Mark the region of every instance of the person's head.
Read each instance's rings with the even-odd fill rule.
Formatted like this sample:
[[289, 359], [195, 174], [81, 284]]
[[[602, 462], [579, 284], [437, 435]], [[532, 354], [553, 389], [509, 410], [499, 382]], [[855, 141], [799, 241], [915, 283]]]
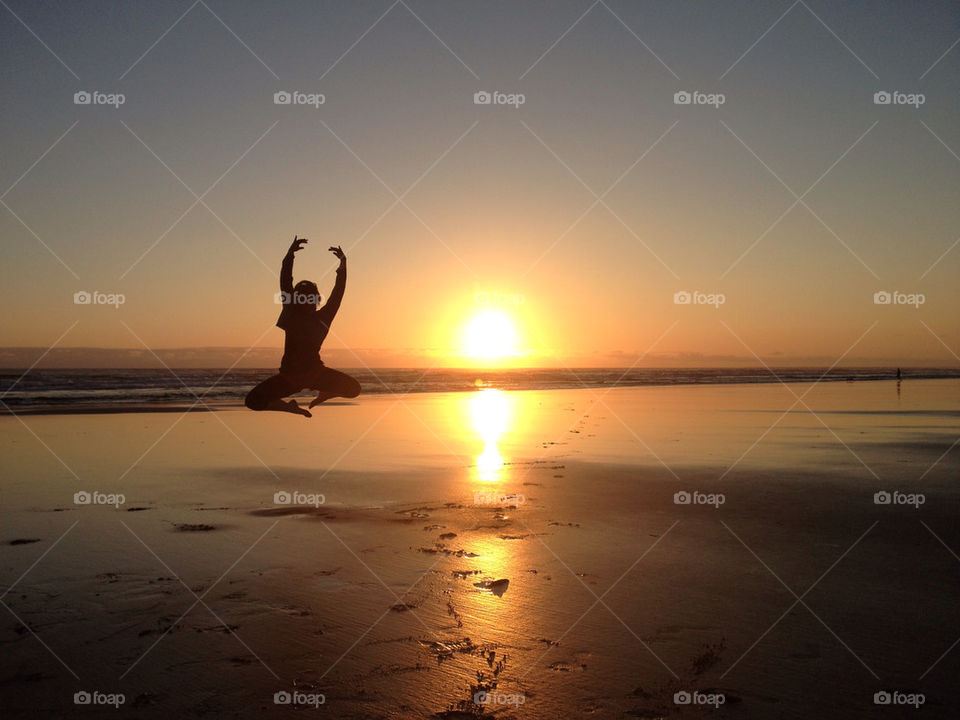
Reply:
[[322, 300], [317, 286], [313, 281], [303, 280], [296, 283], [290, 304], [300, 309], [304, 309], [315, 310]]

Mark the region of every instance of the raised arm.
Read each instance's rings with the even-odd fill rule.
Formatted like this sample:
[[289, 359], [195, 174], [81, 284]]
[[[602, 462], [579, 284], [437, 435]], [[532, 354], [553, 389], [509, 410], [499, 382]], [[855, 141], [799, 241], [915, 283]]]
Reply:
[[302, 249], [302, 245], [309, 241], [306, 239], [295, 236], [294, 240], [287, 252], [283, 260], [280, 275], [280, 292], [287, 293], [287, 297], [291, 297], [293, 293], [293, 275], [292, 275], [295, 253]]
[[340, 246], [328, 248], [341, 261], [336, 272], [336, 279], [334, 287], [329, 297], [321, 310], [324, 316], [324, 321], [329, 326], [337, 313], [341, 304], [345, 289], [346, 277], [346, 257]]

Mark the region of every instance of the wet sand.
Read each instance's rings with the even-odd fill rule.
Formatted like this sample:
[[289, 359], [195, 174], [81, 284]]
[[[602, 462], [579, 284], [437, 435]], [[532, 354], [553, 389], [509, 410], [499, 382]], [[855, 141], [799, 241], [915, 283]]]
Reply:
[[[5, 459], [0, 507], [0, 614], [0, 695], [5, 716], [280, 717], [295, 711], [336, 718], [506, 718], [631, 717], [848, 718], [956, 715], [960, 627], [960, 530], [957, 526], [960, 381], [848, 384], [692, 387], [365, 397], [316, 409], [313, 420], [225, 407], [213, 413], [0, 417], [0, 445]], [[875, 692], [923, 693], [922, 707], [875, 705]], [[76, 692], [123, 693], [123, 706], [73, 704]], [[875, 492], [897, 492], [890, 504], [875, 504]], [[275, 704], [275, 693], [288, 693], [293, 705]], [[75, 504], [77, 492], [90, 492], [90, 504]]]

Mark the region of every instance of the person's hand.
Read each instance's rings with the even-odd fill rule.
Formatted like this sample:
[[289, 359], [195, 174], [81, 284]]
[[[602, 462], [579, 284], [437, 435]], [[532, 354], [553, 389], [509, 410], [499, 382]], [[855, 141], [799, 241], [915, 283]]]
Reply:
[[341, 264], [345, 263], [346, 259], [345, 254], [340, 246], [333, 246], [328, 249], [340, 260]]
[[302, 249], [303, 244], [309, 241], [305, 238], [298, 238], [295, 234], [294, 240], [289, 249], [287, 253], [291, 255], [298, 251]]

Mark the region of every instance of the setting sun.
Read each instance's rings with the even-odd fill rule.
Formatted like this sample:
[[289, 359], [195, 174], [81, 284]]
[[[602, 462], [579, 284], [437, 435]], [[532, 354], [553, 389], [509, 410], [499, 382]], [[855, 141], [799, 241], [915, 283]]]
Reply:
[[471, 318], [464, 331], [464, 351], [467, 356], [488, 359], [498, 359], [517, 354], [517, 337], [513, 322], [504, 312], [492, 310], [479, 313]]

